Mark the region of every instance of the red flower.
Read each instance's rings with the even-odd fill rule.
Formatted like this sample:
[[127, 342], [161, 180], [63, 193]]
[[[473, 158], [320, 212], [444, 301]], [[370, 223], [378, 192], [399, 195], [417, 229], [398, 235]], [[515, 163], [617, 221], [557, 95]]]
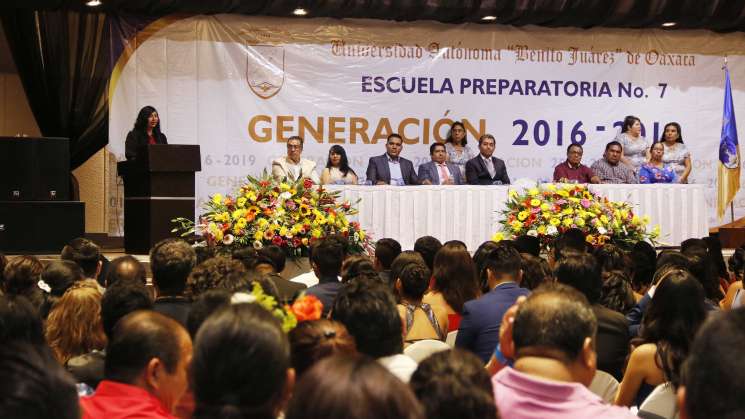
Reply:
[[295, 247], [299, 247], [302, 245], [302, 241], [300, 238], [296, 237], [292, 239], [292, 246]]
[[314, 320], [320, 319], [322, 314], [323, 306], [322, 302], [316, 297], [313, 295], [307, 294], [299, 298], [291, 305], [290, 309], [297, 319], [298, 322]]
[[312, 187], [314, 184], [314, 183], [310, 178], [306, 178], [303, 180], [303, 184], [304, 188], [308, 189]]
[[279, 235], [275, 235], [272, 240], [272, 243], [277, 246], [282, 246], [284, 241], [283, 240]]

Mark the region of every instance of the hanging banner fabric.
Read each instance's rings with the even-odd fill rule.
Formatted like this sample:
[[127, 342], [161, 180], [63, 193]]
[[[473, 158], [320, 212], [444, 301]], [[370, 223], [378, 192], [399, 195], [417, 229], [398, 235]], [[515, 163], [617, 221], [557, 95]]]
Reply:
[[[363, 20], [295, 19], [219, 15], [169, 18], [156, 21], [129, 40], [115, 67], [110, 88], [110, 149], [120, 160], [124, 158], [124, 142], [140, 108], [149, 104], [157, 109], [169, 143], [200, 144], [203, 162], [196, 184], [200, 203], [214, 193], [227, 193], [239, 185], [247, 174], [256, 175], [271, 166], [271, 160], [286, 154], [286, 139], [295, 134], [305, 138], [303, 157], [317, 161], [319, 171], [326, 163], [331, 144], [345, 147], [351, 166], [363, 182], [369, 157], [384, 154], [386, 137], [395, 131], [403, 137], [403, 155], [418, 165], [429, 160], [429, 145], [446, 138], [452, 121], [464, 121], [469, 146], [477, 154], [477, 138], [486, 132], [496, 137], [496, 156], [504, 160], [511, 179], [551, 180], [554, 166], [564, 161], [568, 144], [579, 143], [584, 146], [583, 163], [590, 165], [602, 156], [606, 144], [617, 136], [626, 114], [641, 118], [645, 138], [661, 139], [665, 123], [675, 121], [682, 126], [682, 137], [693, 159], [689, 183], [708, 184], [707, 202], [711, 226], [723, 223], [716, 219], [716, 183], [723, 94], [723, 56], [728, 56], [735, 107], [745, 103], [745, 35], [696, 31], [516, 28], [490, 25], [450, 25], [428, 22], [402, 23]], [[740, 192], [734, 200], [736, 217], [745, 216], [745, 195]]]

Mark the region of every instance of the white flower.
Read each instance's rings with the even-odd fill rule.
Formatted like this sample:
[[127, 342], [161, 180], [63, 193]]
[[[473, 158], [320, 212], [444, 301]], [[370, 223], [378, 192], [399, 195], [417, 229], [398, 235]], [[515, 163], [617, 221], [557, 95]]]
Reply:
[[234, 236], [232, 234], [228, 234], [224, 236], [222, 241], [224, 245], [228, 245], [232, 244], [234, 240]]
[[242, 292], [237, 292], [232, 295], [230, 300], [231, 304], [253, 303], [257, 301], [256, 297], [253, 295], [248, 293]]
[[532, 229], [528, 231], [527, 234], [529, 236], [537, 237], [538, 234], [536, 230], [534, 229]]
[[254, 249], [261, 249], [263, 247], [263, 243], [260, 241], [254, 241], [253, 244]]
[[291, 194], [289, 191], [285, 191], [280, 194], [279, 197], [280, 198], [284, 200], [290, 199], [292, 195]]
[[604, 227], [600, 226], [599, 228], [598, 226], [598, 233], [602, 235], [606, 234], [607, 232], [607, 231]]
[[551, 236], [559, 234], [558, 233], [558, 229], [553, 225], [549, 225], [546, 230], [547, 235], [551, 235]]

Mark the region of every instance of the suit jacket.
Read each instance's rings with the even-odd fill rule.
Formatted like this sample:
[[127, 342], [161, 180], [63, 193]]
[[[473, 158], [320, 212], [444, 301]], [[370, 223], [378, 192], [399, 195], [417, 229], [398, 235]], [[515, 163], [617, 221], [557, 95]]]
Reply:
[[593, 304], [592, 309], [596, 316], [598, 325], [596, 341], [597, 363], [597, 368], [610, 374], [620, 381], [623, 377], [623, 370], [629, 350], [629, 339], [630, 341], [628, 322], [623, 314], [609, 309], [598, 304]]
[[[420, 165], [418, 175], [419, 181], [429, 180], [434, 185], [439, 185], [440, 183], [439, 170], [434, 162], [431, 161]], [[459, 185], [464, 183], [458, 166], [452, 163], [448, 162], [446, 164], [452, 180], [454, 184]]]
[[324, 319], [330, 312], [337, 294], [345, 285], [336, 278], [320, 278], [318, 284], [311, 287], [306, 290], [306, 294], [315, 296], [323, 303], [323, 310], [322, 315]]
[[[125, 142], [125, 156], [127, 160], [136, 159], [138, 148], [148, 144], [148, 137], [145, 132], [138, 130], [131, 130], [127, 135]], [[156, 144], [167, 144], [167, 137], [162, 132], [156, 139]]]
[[[367, 180], [371, 182], [374, 186], [378, 181], [382, 181], [388, 184], [391, 182], [390, 171], [388, 164], [388, 158], [387, 153], [380, 156], [370, 157], [366, 173]], [[410, 160], [400, 157], [399, 158], [399, 162], [403, 179], [406, 185], [419, 185], [420, 182], [414, 170], [413, 164]]]
[[280, 303], [285, 304], [291, 304], [299, 294], [299, 293], [308, 287], [304, 284], [290, 281], [277, 274], [271, 274], [266, 277], [273, 282], [279, 293]]
[[481, 358], [484, 363], [489, 360], [499, 342], [499, 331], [502, 318], [504, 314], [515, 302], [519, 296], [528, 295], [530, 291], [520, 287], [515, 283], [503, 283], [478, 299], [469, 301], [464, 304], [463, 315], [456, 337], [455, 347], [469, 350]]
[[493, 156], [491, 157], [495, 172], [495, 176], [491, 178], [485, 164], [480, 154], [468, 161], [465, 166], [466, 176], [468, 184], [477, 185], [492, 185], [494, 181], [500, 181], [504, 184], [510, 184], [510, 180], [507, 173], [504, 161]]
[[[292, 178], [288, 166], [286, 157], [282, 157], [272, 161], [272, 174], [275, 178], [280, 179], [286, 177], [291, 180], [298, 180]], [[320, 179], [316, 171], [316, 163], [310, 160], [301, 158], [300, 161], [301, 174], [303, 178], [309, 178], [316, 183], [320, 183]]]

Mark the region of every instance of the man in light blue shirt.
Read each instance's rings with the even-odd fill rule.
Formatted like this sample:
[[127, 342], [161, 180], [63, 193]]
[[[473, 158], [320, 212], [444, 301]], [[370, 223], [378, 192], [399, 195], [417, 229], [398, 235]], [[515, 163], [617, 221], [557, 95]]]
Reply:
[[402, 137], [398, 134], [394, 133], [388, 136], [386, 144], [386, 153], [380, 156], [371, 157], [366, 172], [367, 180], [370, 184], [377, 185], [419, 185], [420, 182], [415, 172], [411, 161], [399, 156], [402, 149], [403, 142]]

